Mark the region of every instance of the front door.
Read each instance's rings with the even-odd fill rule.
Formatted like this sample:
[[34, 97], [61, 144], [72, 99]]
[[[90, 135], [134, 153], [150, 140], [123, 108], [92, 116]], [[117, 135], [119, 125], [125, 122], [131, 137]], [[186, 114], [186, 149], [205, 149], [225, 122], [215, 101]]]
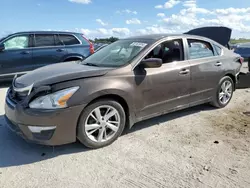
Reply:
[[148, 54], [145, 58], [161, 58], [163, 61], [163, 65], [159, 68], [145, 68], [145, 78], [143, 82], [142, 81], [143, 86], [140, 86], [141, 90], [142, 102], [142, 109], [139, 113], [139, 116], [143, 119], [154, 116], [162, 114], [166, 112], [173, 111], [184, 107], [188, 107], [189, 103], [190, 91], [190, 66], [188, 61], [185, 61], [183, 43], [182, 39], [176, 39], [174, 40], [166, 41], [157, 46], [153, 51]]
[[10, 78], [17, 74], [23, 74], [27, 72], [28, 71], [28, 67], [32, 64], [32, 52], [31, 43], [31, 39], [30, 35], [15, 35], [15, 36], [8, 38], [3, 41], [4, 46], [4, 50], [0, 51], [0, 80], [2, 76], [2, 78], [6, 78], [10, 77]]

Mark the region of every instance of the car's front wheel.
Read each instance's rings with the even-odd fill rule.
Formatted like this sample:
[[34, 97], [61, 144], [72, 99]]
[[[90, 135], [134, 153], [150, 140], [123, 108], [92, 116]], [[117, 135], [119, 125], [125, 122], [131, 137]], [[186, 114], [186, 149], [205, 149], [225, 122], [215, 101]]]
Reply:
[[216, 90], [216, 94], [214, 98], [214, 99], [211, 104], [214, 106], [218, 108], [222, 108], [228, 105], [231, 100], [233, 96], [234, 88], [234, 83], [232, 79], [228, 76], [225, 76], [220, 80], [217, 91]]
[[108, 145], [114, 142], [122, 133], [124, 129], [126, 121], [126, 116], [123, 107], [117, 102], [113, 100], [107, 99], [103, 99], [93, 103], [86, 107], [81, 115], [80, 120], [78, 125], [77, 136], [80, 142], [87, 147], [95, 149], [103, 147]]

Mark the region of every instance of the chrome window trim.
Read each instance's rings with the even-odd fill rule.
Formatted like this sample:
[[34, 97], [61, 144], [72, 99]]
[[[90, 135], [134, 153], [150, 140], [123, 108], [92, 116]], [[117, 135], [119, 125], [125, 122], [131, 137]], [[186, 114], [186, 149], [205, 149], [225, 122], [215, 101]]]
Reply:
[[21, 74], [25, 74], [31, 71], [27, 71], [25, 72], [20, 72], [10, 73], [4, 74], [0, 74], [0, 77], [9, 76], [11, 76]]

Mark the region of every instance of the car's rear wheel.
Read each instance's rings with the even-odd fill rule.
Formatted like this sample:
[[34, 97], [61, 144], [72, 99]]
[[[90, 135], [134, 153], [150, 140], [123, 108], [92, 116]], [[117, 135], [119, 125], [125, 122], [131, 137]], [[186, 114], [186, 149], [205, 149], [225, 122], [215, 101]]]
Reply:
[[103, 147], [109, 145], [115, 141], [122, 133], [124, 129], [125, 125], [126, 117], [123, 107], [117, 102], [113, 100], [108, 99], [104, 99], [95, 102], [85, 108], [83, 112], [80, 117], [80, 120], [78, 125], [77, 136], [80, 142], [87, 147], [95, 149]]
[[231, 100], [233, 96], [234, 88], [234, 83], [232, 79], [228, 76], [224, 76], [220, 81], [218, 88], [216, 92], [216, 97], [215, 95], [214, 99], [211, 104], [216, 107], [219, 108], [223, 108], [228, 105]]

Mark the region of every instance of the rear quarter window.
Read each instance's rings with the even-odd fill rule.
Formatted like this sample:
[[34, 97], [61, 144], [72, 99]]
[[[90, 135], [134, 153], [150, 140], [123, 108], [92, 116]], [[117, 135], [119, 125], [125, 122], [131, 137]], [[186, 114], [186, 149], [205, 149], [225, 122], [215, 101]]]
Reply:
[[63, 44], [67, 46], [68, 45], [75, 45], [80, 44], [79, 40], [74, 36], [72, 35], [60, 34], [59, 36], [60, 42], [61, 40]]
[[81, 39], [82, 45], [89, 45], [90, 43], [86, 36], [79, 34], [77, 36], [80, 41]]
[[215, 53], [217, 55], [221, 55], [222, 53], [222, 48], [217, 45], [214, 45]]

